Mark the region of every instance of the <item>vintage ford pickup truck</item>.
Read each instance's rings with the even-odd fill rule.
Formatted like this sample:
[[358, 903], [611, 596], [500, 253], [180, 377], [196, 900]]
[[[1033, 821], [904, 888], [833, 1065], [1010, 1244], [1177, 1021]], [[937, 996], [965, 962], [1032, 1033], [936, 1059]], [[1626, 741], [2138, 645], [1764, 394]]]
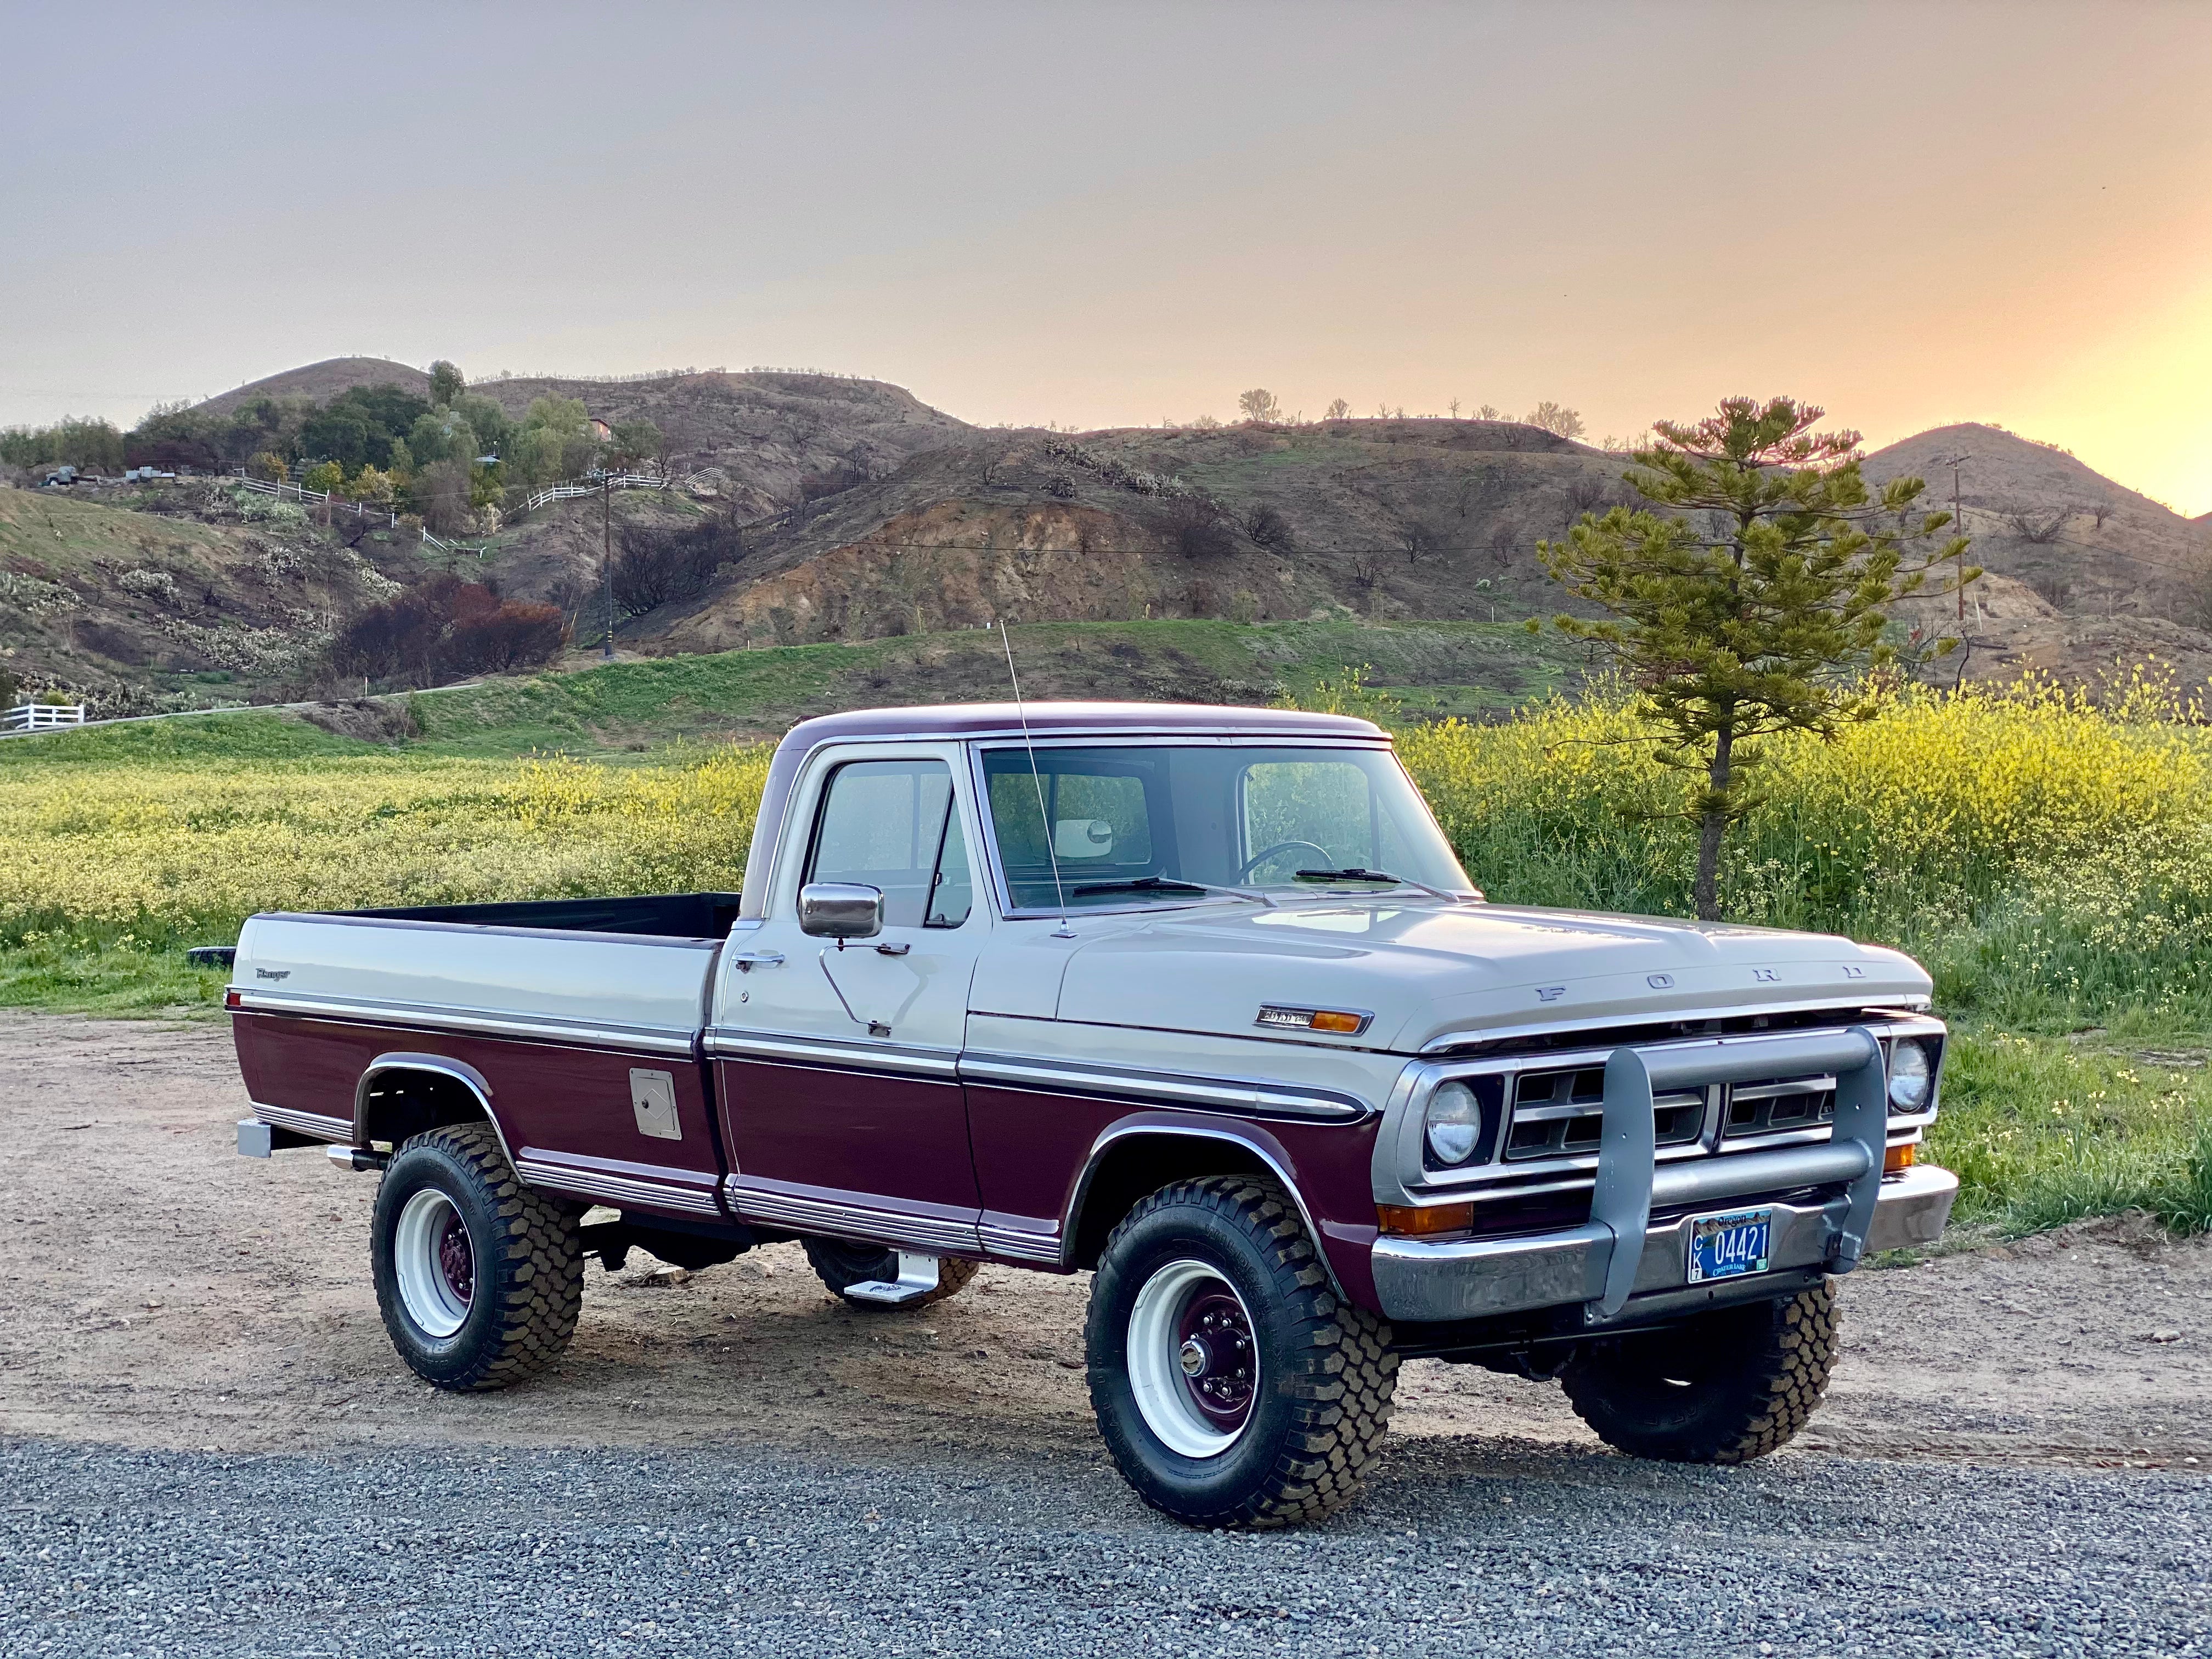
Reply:
[[1901, 954], [1826, 936], [1486, 903], [1376, 727], [1360, 720], [1274, 709], [1043, 703], [860, 711], [801, 723], [774, 756], [740, 892], [253, 917], [241, 931], [228, 1001], [254, 1115], [238, 1127], [242, 1152], [325, 1142], [341, 1164], [382, 1172], [369, 1249], [382, 1316], [405, 1363], [441, 1388], [490, 1389], [532, 1376], [558, 1355], [577, 1322], [588, 1256], [617, 1267], [633, 1247], [688, 1268], [796, 1239], [830, 1290], [863, 1307], [913, 1307], [957, 1293], [984, 1262], [1093, 1275], [1086, 1334], [1089, 1389], [1110, 1455], [1146, 1501], [1194, 1523], [1270, 1524], [1321, 1516], [1355, 1491], [1384, 1431], [1401, 1357], [1437, 1357], [1563, 1382], [1574, 1407], [1613, 1446], [1649, 1457], [1732, 1462], [1771, 1451], [1807, 1420], [1837, 1352], [1832, 1279], [1873, 1251], [1936, 1239], [1957, 1182], [1915, 1155], [1937, 1108], [1946, 1030], [1927, 1014], [1930, 979]]

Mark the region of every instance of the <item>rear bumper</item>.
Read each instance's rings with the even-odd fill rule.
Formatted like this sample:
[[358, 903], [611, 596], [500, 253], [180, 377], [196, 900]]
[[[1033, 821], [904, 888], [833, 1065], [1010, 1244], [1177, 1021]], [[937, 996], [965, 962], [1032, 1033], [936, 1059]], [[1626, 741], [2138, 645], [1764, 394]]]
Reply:
[[[1382, 1310], [1391, 1320], [1411, 1322], [1454, 1322], [1599, 1301], [1605, 1291], [1613, 1234], [1600, 1222], [1545, 1235], [1434, 1242], [1384, 1237], [1372, 1249], [1372, 1269]], [[1920, 1165], [1881, 1182], [1863, 1249], [1871, 1251], [1934, 1243], [1944, 1230], [1960, 1183], [1954, 1174], [1931, 1165]], [[1835, 1267], [1850, 1207], [1848, 1196], [1819, 1205], [1776, 1204], [1770, 1274]], [[1686, 1218], [1648, 1226], [1624, 1318], [1657, 1307], [1657, 1300], [1686, 1288], [1689, 1219]], [[1750, 1293], [1763, 1275], [1718, 1283]], [[1757, 1200], [1731, 1200], [1740, 1206]]]

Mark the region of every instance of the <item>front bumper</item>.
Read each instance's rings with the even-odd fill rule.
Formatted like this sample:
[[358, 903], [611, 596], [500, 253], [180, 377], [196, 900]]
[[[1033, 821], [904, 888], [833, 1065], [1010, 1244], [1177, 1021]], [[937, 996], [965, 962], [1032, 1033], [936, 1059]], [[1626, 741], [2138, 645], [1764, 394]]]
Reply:
[[[1601, 1223], [1542, 1235], [1434, 1242], [1386, 1237], [1373, 1245], [1372, 1267], [1382, 1310], [1393, 1321], [1409, 1322], [1454, 1322], [1599, 1301], [1605, 1291], [1613, 1236]], [[1944, 1230], [1959, 1184], [1956, 1176], [1934, 1165], [1920, 1165], [1881, 1182], [1863, 1248], [1868, 1252], [1934, 1243]], [[1848, 1194], [1819, 1205], [1771, 1204], [1776, 1213], [1769, 1273], [1719, 1281], [1705, 1290], [1723, 1295], [1753, 1294], [1762, 1279], [1796, 1269], [1834, 1268], [1851, 1206]], [[1689, 1217], [1647, 1226], [1629, 1297], [1619, 1317], [1659, 1311], [1659, 1302], [1686, 1286]], [[1747, 1207], [1756, 1200], [1730, 1200], [1731, 1207]]]

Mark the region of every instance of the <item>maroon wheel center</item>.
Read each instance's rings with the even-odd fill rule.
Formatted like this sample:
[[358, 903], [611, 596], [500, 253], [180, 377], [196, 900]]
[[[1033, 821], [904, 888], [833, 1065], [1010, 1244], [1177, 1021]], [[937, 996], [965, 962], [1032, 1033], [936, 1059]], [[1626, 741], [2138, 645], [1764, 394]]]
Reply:
[[1236, 1429], [1249, 1417], [1254, 1397], [1257, 1365], [1249, 1322], [1240, 1302], [1225, 1290], [1208, 1291], [1194, 1298], [1185, 1310], [1178, 1327], [1179, 1364], [1189, 1396], [1207, 1420], [1225, 1431]]
[[457, 1300], [465, 1307], [472, 1302], [474, 1279], [473, 1255], [466, 1230], [457, 1212], [449, 1210], [437, 1244], [437, 1261], [441, 1274]]

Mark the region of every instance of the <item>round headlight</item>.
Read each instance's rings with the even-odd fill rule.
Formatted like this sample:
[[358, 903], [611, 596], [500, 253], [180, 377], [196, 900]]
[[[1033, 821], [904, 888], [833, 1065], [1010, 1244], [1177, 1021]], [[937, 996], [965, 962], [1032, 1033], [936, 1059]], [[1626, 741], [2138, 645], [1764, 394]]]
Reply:
[[1462, 1164], [1474, 1154], [1482, 1134], [1482, 1108], [1472, 1091], [1463, 1082], [1448, 1081], [1439, 1085], [1430, 1097], [1425, 1112], [1425, 1133], [1430, 1152], [1441, 1165]]
[[1888, 1095], [1891, 1103], [1900, 1111], [1912, 1113], [1922, 1111], [1929, 1104], [1934, 1072], [1928, 1047], [1917, 1041], [1900, 1039], [1893, 1045], [1888, 1072]]

